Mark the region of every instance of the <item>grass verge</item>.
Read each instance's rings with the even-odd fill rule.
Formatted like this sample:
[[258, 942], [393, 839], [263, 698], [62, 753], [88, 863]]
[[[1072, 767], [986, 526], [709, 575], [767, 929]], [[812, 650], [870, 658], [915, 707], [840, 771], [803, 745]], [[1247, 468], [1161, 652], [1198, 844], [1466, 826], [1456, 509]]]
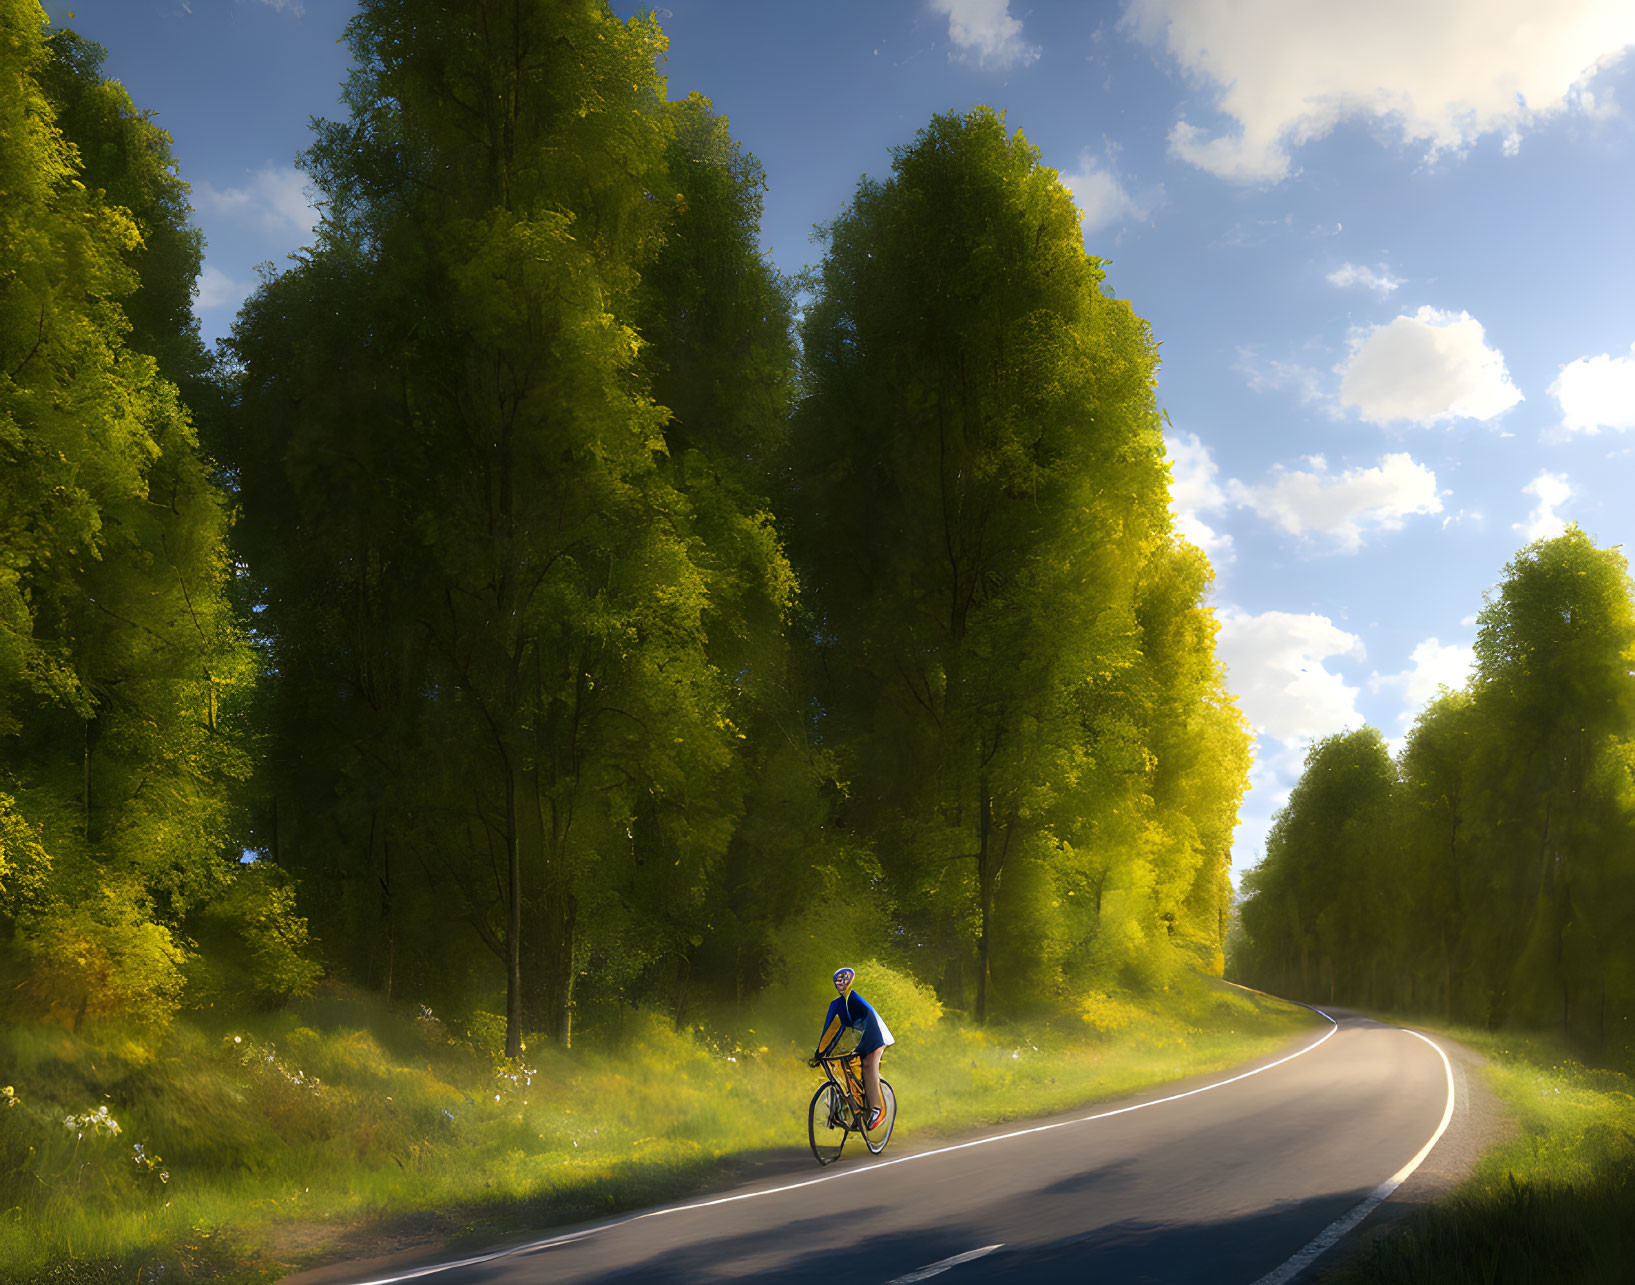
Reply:
[[1485, 1153], [1470, 1178], [1450, 1198], [1410, 1216], [1399, 1229], [1362, 1250], [1321, 1277], [1325, 1285], [1555, 1285], [1622, 1285], [1635, 1277], [1635, 1081], [1625, 1072], [1586, 1066], [1572, 1059], [1561, 1040], [1547, 1036], [1447, 1028], [1440, 1032], [1487, 1056], [1489, 1083], [1513, 1111], [1521, 1128], [1517, 1140]]
[[[609, 1214], [698, 1192], [728, 1175], [724, 1163], [751, 1157], [798, 1163], [805, 1155], [805, 1109], [817, 1081], [803, 1061], [813, 1035], [775, 1015], [773, 1007], [680, 1030], [650, 1014], [630, 1012], [572, 1050], [530, 1049], [521, 1063], [495, 1062], [480, 1037], [452, 1038], [437, 1020], [386, 1013], [358, 996], [335, 992], [284, 1012], [222, 1026], [180, 1021], [160, 1035], [131, 1032], [76, 1036], [52, 1026], [0, 1031], [0, 1260], [0, 1280], [61, 1285], [146, 1279], [260, 1281], [341, 1254], [358, 1257], [406, 1232], [458, 1242]], [[1148, 998], [1094, 994], [1068, 1012], [976, 1027], [938, 1008], [902, 1029], [884, 1064], [901, 1102], [895, 1144], [1115, 1097], [1156, 1083], [1233, 1066], [1284, 1044], [1315, 1021], [1305, 1010], [1198, 978]], [[815, 1029], [824, 1001], [815, 995], [805, 1014]]]

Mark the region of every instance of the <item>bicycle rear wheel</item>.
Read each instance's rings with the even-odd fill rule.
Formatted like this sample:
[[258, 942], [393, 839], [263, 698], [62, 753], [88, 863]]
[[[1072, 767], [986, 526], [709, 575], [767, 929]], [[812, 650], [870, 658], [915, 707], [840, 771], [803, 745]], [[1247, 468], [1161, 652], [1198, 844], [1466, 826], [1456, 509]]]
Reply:
[[888, 1081], [881, 1079], [880, 1084], [883, 1106], [881, 1121], [878, 1127], [872, 1131], [865, 1129], [863, 1133], [864, 1142], [872, 1154], [878, 1154], [883, 1150], [890, 1138], [895, 1122], [897, 1108], [894, 1090]]
[[844, 1121], [849, 1110], [839, 1089], [833, 1082], [826, 1082], [817, 1089], [811, 1101], [809, 1112], [809, 1139], [814, 1156], [820, 1165], [825, 1165], [839, 1158], [848, 1132]]

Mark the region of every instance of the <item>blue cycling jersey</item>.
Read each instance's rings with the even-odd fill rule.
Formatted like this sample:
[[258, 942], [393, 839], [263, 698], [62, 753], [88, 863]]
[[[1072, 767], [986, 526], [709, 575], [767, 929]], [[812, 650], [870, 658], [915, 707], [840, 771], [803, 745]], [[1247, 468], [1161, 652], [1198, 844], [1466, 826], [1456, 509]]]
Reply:
[[818, 1044], [819, 1056], [826, 1056], [838, 1042], [843, 1031], [850, 1029], [861, 1033], [855, 1053], [864, 1055], [895, 1042], [888, 1028], [875, 1009], [854, 991], [849, 991], [843, 996], [837, 997], [830, 1005], [826, 1015], [824, 1029]]

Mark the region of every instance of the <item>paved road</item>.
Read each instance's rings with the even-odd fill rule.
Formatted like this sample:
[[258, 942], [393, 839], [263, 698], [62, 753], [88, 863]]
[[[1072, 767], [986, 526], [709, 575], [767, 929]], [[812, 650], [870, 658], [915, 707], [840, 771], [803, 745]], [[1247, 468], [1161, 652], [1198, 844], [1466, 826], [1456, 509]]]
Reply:
[[[1337, 1026], [1325, 1027], [1278, 1054], [1236, 1071], [1165, 1086], [1141, 1096], [951, 1144], [890, 1148], [878, 1159], [850, 1146], [839, 1164], [756, 1181], [729, 1193], [551, 1235], [527, 1247], [413, 1278], [434, 1285], [576, 1281], [895, 1281], [968, 1253], [936, 1276], [939, 1285], [984, 1281], [1253, 1283], [1270, 1274], [1304, 1280], [1288, 1260], [1373, 1196], [1421, 1152], [1447, 1119], [1451, 1086], [1465, 1081], [1423, 1036], [1336, 1011]], [[1420, 1186], [1446, 1184], [1460, 1140], [1452, 1135], [1429, 1154]], [[321, 1274], [329, 1281], [404, 1280], [408, 1269], [347, 1275], [332, 1267]]]

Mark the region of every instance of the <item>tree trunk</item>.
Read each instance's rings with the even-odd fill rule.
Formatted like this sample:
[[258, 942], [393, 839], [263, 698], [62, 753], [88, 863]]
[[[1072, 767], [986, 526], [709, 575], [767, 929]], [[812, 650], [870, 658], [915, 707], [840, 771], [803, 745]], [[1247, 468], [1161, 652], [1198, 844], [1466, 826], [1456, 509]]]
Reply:
[[984, 776], [979, 792], [979, 845], [977, 854], [979, 883], [979, 952], [975, 1020], [980, 1025], [986, 1022], [989, 973], [991, 919], [994, 880], [997, 873], [993, 868], [991, 845], [991, 801], [988, 796], [987, 781]]
[[505, 1055], [509, 1060], [521, 1057], [523, 1015], [522, 931], [523, 920], [521, 860], [517, 822], [515, 774], [507, 770], [505, 783], [506, 799], [506, 842], [509, 879], [508, 929], [507, 934], [507, 1021]]
[[395, 961], [395, 911], [392, 899], [391, 886], [390, 838], [383, 840], [383, 860], [384, 866], [383, 895], [387, 937], [387, 956], [384, 994], [385, 1002], [390, 1006], [393, 996]]
[[996, 843], [992, 825], [993, 801], [989, 793], [987, 777], [983, 776], [980, 787], [979, 848], [979, 906], [980, 914], [979, 965], [975, 1019], [980, 1025], [986, 1021], [990, 958], [990, 946], [993, 932], [992, 915], [994, 898], [1016, 824], [1014, 810], [1004, 823], [1002, 840]]
[[91, 735], [92, 719], [86, 719], [83, 725], [83, 757], [82, 802], [83, 837], [88, 844], [90, 840], [91, 746]]
[[548, 964], [547, 997], [549, 1006], [545, 1031], [564, 1048], [571, 1048], [575, 974], [573, 965], [577, 906], [576, 898], [564, 887], [559, 887], [551, 900], [550, 912], [547, 917], [551, 955]]
[[685, 954], [678, 955], [675, 977], [673, 1005], [673, 1024], [675, 1030], [680, 1031], [686, 1027], [688, 1011], [688, 983], [690, 976], [690, 962]]

